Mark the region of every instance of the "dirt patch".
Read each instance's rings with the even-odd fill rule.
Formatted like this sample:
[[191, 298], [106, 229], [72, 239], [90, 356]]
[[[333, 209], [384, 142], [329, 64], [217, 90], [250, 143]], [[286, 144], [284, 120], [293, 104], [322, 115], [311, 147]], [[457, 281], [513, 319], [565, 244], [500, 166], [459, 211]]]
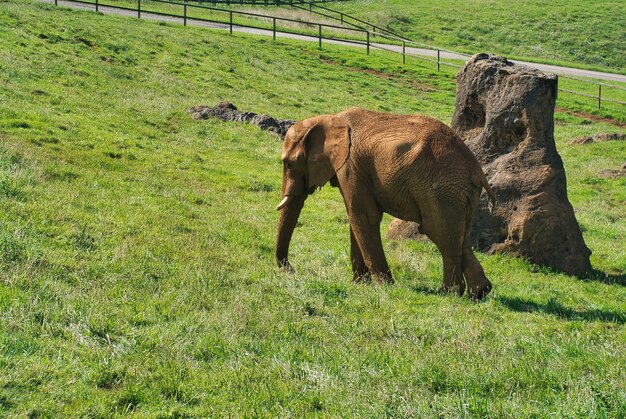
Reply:
[[621, 141], [626, 140], [626, 133], [603, 133], [590, 136], [586, 136], [577, 138], [571, 141], [571, 144], [579, 144], [577, 145], [588, 144], [597, 142], [612, 141]]
[[599, 177], [611, 179], [618, 179], [622, 177], [626, 177], [626, 162], [618, 169], [609, 169], [600, 171], [598, 174]]
[[[385, 80], [388, 80], [396, 82], [404, 82], [408, 81], [411, 86], [415, 89], [424, 92], [432, 92], [437, 90], [437, 89], [427, 84], [414, 79], [402, 79], [398, 77], [388, 73], [368, 68], [364, 69], [361, 68], [349, 67], [330, 59], [326, 58], [320, 58], [321, 61], [326, 64], [335, 65], [341, 66], [349, 71], [370, 74]], [[406, 71], [400, 71], [399, 74], [406, 74]]]
[[580, 111], [574, 111], [560, 107], [556, 107], [555, 110], [557, 112], [561, 112], [570, 114], [578, 117], [587, 119], [591, 120], [595, 122], [603, 122], [620, 127], [621, 128], [626, 128], [626, 123], [621, 122], [611, 118], [603, 117], [584, 112]]

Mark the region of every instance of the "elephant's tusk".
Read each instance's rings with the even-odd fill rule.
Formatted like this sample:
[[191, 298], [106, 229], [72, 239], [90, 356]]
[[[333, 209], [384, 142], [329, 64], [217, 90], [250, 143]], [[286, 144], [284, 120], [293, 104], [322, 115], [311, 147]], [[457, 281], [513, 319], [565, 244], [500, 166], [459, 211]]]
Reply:
[[276, 208], [276, 210], [280, 210], [288, 204], [293, 198], [292, 196], [286, 195], [281, 201]]

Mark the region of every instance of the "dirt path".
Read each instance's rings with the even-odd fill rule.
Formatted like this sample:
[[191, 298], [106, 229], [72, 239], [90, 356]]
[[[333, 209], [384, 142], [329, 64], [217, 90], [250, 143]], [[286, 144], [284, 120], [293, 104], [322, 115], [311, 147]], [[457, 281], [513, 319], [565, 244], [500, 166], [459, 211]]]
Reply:
[[[608, 81], [626, 83], [626, 75], [622, 75], [588, 70], [511, 60], [511, 61], [538, 69], [542, 71], [574, 77], [585, 77]], [[164, 16], [141, 11], [141, 19], [170, 22], [183, 23], [183, 18]], [[133, 17], [137, 17], [136, 11], [118, 9], [101, 5], [98, 10], [102, 13]], [[214, 29], [229, 30], [229, 24], [213, 23], [188, 19], [186, 24]], [[297, 35], [281, 33], [276, 33], [277, 38], [286, 38], [318, 43], [318, 36]], [[407, 47], [406, 52], [410, 55], [418, 55], [428, 57], [436, 57], [438, 52], [428, 49]], [[232, 30], [236, 32], [268, 36], [272, 36], [272, 30], [236, 27]], [[63, 0], [58, 0], [58, 6], [94, 11], [94, 6]], [[465, 61], [469, 56], [444, 51], [440, 51], [440, 58]], [[372, 43], [370, 47], [401, 52], [403, 47], [382, 44]], [[365, 48], [365, 45], [358, 45], [342, 41], [322, 40], [323, 44], [331, 44]], [[54, 0], [39, 0], [45, 3], [54, 3]]]

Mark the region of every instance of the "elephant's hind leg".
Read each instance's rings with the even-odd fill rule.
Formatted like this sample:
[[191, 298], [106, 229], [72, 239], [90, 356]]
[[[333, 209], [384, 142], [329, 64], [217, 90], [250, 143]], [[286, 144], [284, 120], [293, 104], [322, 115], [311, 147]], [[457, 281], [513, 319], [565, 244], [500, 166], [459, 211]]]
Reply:
[[468, 241], [467, 237], [463, 246], [463, 254], [462, 259], [463, 269], [463, 273], [467, 282], [468, 293], [469, 297], [475, 300], [484, 298], [491, 291], [492, 285], [488, 278], [487, 278], [481, 265], [475, 256]]
[[440, 251], [443, 259], [444, 277], [443, 279], [442, 292], [455, 293], [460, 296], [465, 292], [465, 281], [463, 277], [462, 261], [463, 251], [462, 246], [463, 228], [462, 224], [451, 225], [442, 220], [438, 223], [433, 223], [434, 220], [425, 220], [424, 230], [427, 236], [433, 241]]
[[447, 251], [445, 252], [439, 248], [442, 252], [444, 268], [444, 278], [442, 288], [442, 292], [454, 293], [459, 296], [463, 295], [465, 288], [465, 283], [462, 272], [462, 255], [457, 251]]

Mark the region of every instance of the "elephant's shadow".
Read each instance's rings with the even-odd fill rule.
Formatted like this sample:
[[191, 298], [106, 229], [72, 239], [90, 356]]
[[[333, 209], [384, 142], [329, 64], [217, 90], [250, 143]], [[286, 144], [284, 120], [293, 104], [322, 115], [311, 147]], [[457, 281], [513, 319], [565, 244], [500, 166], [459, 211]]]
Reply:
[[438, 288], [432, 288], [424, 286], [417, 285], [415, 286], [411, 286], [410, 289], [415, 292], [419, 294], [426, 295], [438, 295], [442, 296], [447, 294], [442, 293], [440, 289]]
[[499, 296], [494, 299], [507, 308], [512, 311], [530, 313], [543, 313], [552, 315], [564, 320], [571, 321], [598, 321], [622, 324], [626, 323], [626, 312], [615, 310], [602, 310], [598, 309], [590, 310], [576, 310], [565, 306], [554, 299], [550, 299], [545, 303], [541, 303], [517, 297], [505, 297]]
[[[624, 324], [626, 323], [626, 312], [615, 310], [602, 310], [598, 309], [590, 310], [576, 310], [565, 306], [555, 299], [549, 299], [546, 303], [542, 303], [518, 297], [512, 297], [498, 296], [493, 299], [508, 309], [512, 311], [524, 313], [543, 313], [551, 315], [567, 321], [597, 321]], [[417, 293], [425, 295], [443, 295], [439, 289], [416, 285], [411, 287], [411, 290]]]

